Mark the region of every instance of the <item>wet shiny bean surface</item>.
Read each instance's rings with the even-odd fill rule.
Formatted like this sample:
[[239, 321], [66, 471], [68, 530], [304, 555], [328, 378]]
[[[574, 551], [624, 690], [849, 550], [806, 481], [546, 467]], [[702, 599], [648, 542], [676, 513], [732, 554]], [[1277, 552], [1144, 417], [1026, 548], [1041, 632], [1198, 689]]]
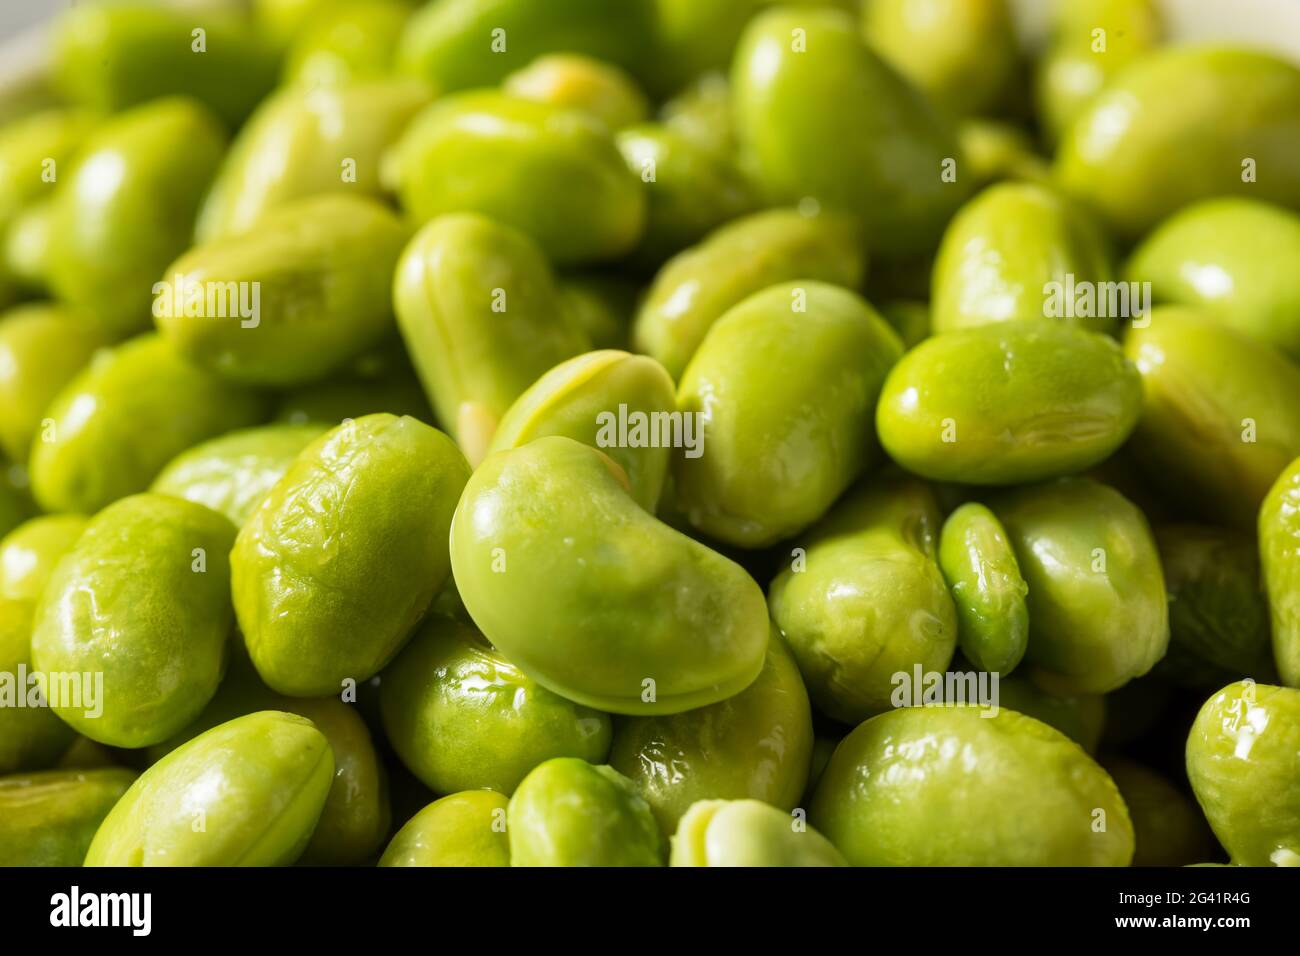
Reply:
[[[1215, 22], [1161, 0], [270, 0], [177, 7], [143, 0], [81, 0], [51, 13], [50, 31], [0, 76], [0, 865], [409, 867], [1282, 866], [1300, 865], [1300, 69], [1287, 20], [1254, 22], [1267, 1], [1215, 6]], [[997, 897], [996, 915], [1016, 914], [998, 877], [965, 884]]]

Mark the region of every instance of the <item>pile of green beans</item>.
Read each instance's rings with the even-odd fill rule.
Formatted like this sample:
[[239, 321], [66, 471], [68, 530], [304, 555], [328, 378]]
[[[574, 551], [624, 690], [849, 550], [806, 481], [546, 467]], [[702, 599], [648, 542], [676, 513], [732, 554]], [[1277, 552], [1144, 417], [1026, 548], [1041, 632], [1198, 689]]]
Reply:
[[8, 117], [0, 137], [0, 865], [793, 866], [1300, 865], [1300, 68], [1266, 51], [1171, 42], [1153, 0], [1063, 2], [1043, 49], [1024, 49], [1005, 0], [263, 0], [221, 12], [88, 0], [57, 16], [46, 105]]

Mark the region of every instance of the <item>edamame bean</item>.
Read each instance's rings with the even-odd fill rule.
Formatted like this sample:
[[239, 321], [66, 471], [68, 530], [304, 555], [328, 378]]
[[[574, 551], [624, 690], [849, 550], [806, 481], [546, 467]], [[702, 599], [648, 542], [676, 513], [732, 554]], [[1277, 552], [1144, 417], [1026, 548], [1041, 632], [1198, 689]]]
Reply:
[[671, 256], [698, 241], [714, 229], [750, 211], [755, 205], [753, 190], [731, 157], [707, 149], [665, 125], [645, 123], [622, 129], [615, 139], [629, 170], [645, 184], [648, 202], [645, 232], [634, 256], [635, 264], [656, 268]]
[[889, 708], [898, 687], [896, 675], [946, 670], [956, 645], [957, 623], [955, 608], [935, 558], [940, 517], [933, 496], [927, 487], [912, 481], [890, 481], [854, 490], [804, 537], [792, 539], [791, 563], [772, 582], [768, 593], [772, 616], [796, 658], [812, 701], [822, 713], [850, 725]]
[[[95, 130], [83, 144], [79, 157], [53, 197], [50, 226], [51, 244], [47, 254], [48, 284], [60, 299], [117, 336], [147, 328], [154, 286], [166, 266], [186, 248], [202, 197], [219, 166], [226, 145], [225, 136], [214, 115], [193, 100], [174, 98], [154, 101], [119, 114]], [[77, 10], [94, 10], [89, 4]]]
[[1029, 620], [1025, 597], [1028, 590], [1005, 531], [993, 513], [982, 505], [972, 502], [961, 506], [948, 517], [942, 528], [938, 553], [939, 563], [950, 589], [958, 619], [958, 641], [963, 654], [980, 669], [1005, 675], [1013, 671], [1024, 655], [1028, 640]]
[[[0, 596], [0, 775], [50, 768], [71, 744], [75, 735], [42, 701], [46, 699], [34, 679], [30, 648], [33, 614], [33, 602], [13, 599], [7, 594]], [[12, 553], [7, 548], [0, 551], [0, 558], [8, 558]]]
[[712, 325], [735, 304], [775, 283], [813, 279], [854, 289], [860, 285], [866, 269], [866, 259], [850, 223], [837, 216], [808, 216], [791, 209], [759, 212], [721, 227], [700, 243], [672, 259], [655, 278], [636, 317], [633, 332], [634, 348], [659, 360], [675, 379], [679, 378]]
[[649, 807], [630, 781], [607, 766], [595, 766], [575, 758], [556, 758], [541, 764], [524, 779], [511, 798], [508, 809], [508, 833], [512, 866], [663, 866], [666, 848]]
[[1082, 471], [1105, 460], [1121, 446], [1138, 424], [1143, 399], [1141, 378], [1118, 346], [1106, 337], [1059, 323], [1034, 320], [977, 326], [931, 337], [906, 354], [887, 375], [876, 410], [876, 426], [886, 453], [910, 471], [934, 480], [982, 484], [1019, 484]]
[[51, 708], [67, 723], [92, 740], [120, 747], [142, 747], [164, 740], [193, 720], [215, 693], [225, 666], [225, 650], [232, 623], [229, 554], [236, 530], [226, 518], [200, 505], [161, 495], [140, 494], [115, 502], [91, 519], [69, 553], [56, 566], [45, 587], [35, 614], [32, 642], [32, 664], [61, 685]]
[[0, 866], [46, 866], [79, 867], [101, 822], [132, 784], [135, 774], [129, 770], [115, 768], [94, 770], [56, 771], [0, 777]]
[[694, 803], [683, 817], [672, 842], [670, 866], [719, 867], [769, 867], [848, 866], [847, 862], [833, 845], [818, 833], [780, 810], [757, 800], [704, 800]]
[[1295, 755], [1300, 744], [1300, 691], [1246, 680], [1226, 686], [1204, 703], [1191, 729], [1186, 746], [1186, 767], [1195, 795], [1213, 831], [1235, 864], [1251, 866], [1296, 866], [1300, 861], [1300, 800], [1295, 787]]
[[836, 10], [783, 8], [766, 11], [752, 20], [742, 36], [732, 64], [733, 111], [745, 164], [770, 202], [796, 202], [810, 196], [826, 207], [860, 216], [872, 250], [895, 257], [926, 251], [968, 192], [965, 178], [945, 176], [945, 167], [960, 169], [962, 163], [955, 135], [924, 97], [864, 44], [851, 17]]
[[18, 307], [0, 315], [0, 451], [13, 460], [26, 461], [33, 442], [41, 432], [44, 415], [57, 395], [88, 363], [96, 351], [111, 342], [103, 330], [81, 319], [68, 309], [54, 304], [34, 304]]
[[1265, 53], [1229, 47], [1183, 45], [1153, 53], [1119, 75], [1094, 98], [1071, 125], [1057, 154], [1054, 173], [1062, 186], [1099, 212], [1106, 224], [1125, 238], [1135, 239], [1186, 204], [1219, 196], [1246, 195], [1295, 209], [1300, 208], [1300, 68]]
[[[670, 443], [662, 442], [661, 422], [671, 424], [678, 406], [673, 383], [661, 366], [651, 358], [612, 350], [587, 353], [560, 364], [542, 376], [508, 408], [495, 434], [489, 451], [519, 447], [541, 436], [561, 435], [600, 449], [624, 470], [636, 501], [648, 511], [653, 512], [663, 489], [673, 451]], [[620, 441], [620, 420], [641, 428], [643, 440], [633, 441], [634, 433], [628, 432], [627, 441]]]
[[234, 432], [195, 446], [173, 459], [160, 473], [150, 487], [151, 492], [182, 498], [205, 506], [224, 515], [238, 528], [248, 520], [301, 451], [329, 428], [322, 422], [300, 425], [270, 425]]
[[152, 310], [161, 334], [181, 356], [232, 381], [256, 385], [296, 385], [322, 378], [381, 342], [394, 330], [389, 282], [408, 234], [398, 217], [377, 201], [348, 195], [324, 194], [283, 205], [261, 218], [255, 231], [199, 244], [172, 264]]
[[[1003, 321], [1055, 318], [1100, 332], [1113, 331], [1119, 319], [1130, 319], [1141, 306], [1127, 296], [1111, 298], [1111, 268], [1105, 239], [1086, 214], [1051, 189], [1032, 183], [1004, 183], [992, 186], [963, 207], [946, 230], [936, 259], [932, 287], [932, 323], [935, 333]], [[1074, 291], [1092, 292], [1092, 302]]]
[[449, 568], [445, 543], [456, 500], [470, 473], [463, 457], [444, 434], [411, 418], [377, 414], [340, 425], [313, 441], [300, 453], [240, 531], [231, 556], [234, 605], [252, 662], [269, 687], [291, 696], [324, 696], [369, 679], [393, 658], [446, 580]]
[[786, 810], [794, 807], [806, 785], [813, 738], [812, 718], [807, 694], [794, 659], [774, 628], [761, 675], [748, 688], [726, 701], [668, 716], [619, 718], [615, 730], [609, 765], [632, 780], [649, 804], [665, 834], [677, 830], [684, 814], [698, 801], [713, 798], [752, 798]]
[[402, 253], [393, 282], [393, 297], [401, 334], [437, 415], [474, 465], [483, 459], [500, 420], [512, 403], [548, 369], [588, 349], [586, 336], [564, 309], [550, 269], [539, 248], [521, 232], [473, 213], [440, 217], [422, 229]]
[[309, 719], [326, 738], [334, 757], [334, 774], [320, 817], [300, 860], [304, 865], [358, 865], [372, 861], [390, 831], [391, 811], [389, 803], [387, 775], [373, 745], [370, 732], [362, 718], [351, 706], [337, 699], [324, 698], [310, 700], [298, 699], [291, 704], [291, 712]]
[[1023, 865], [1127, 866], [1134, 855], [1134, 836], [1129, 814], [1113, 781], [1078, 745], [1047, 725], [1010, 710], [991, 712], [969, 706], [908, 707], [883, 714], [860, 725], [839, 745], [817, 788], [808, 818], [853, 865], [970, 866]]
[[55, 204], [52, 196], [34, 201], [13, 217], [0, 249], [0, 272], [8, 271], [13, 282], [26, 293], [43, 294], [48, 292], [49, 257], [53, 239], [52, 223]]
[[30, 469], [33, 494], [45, 510], [92, 514], [119, 498], [145, 490], [160, 470], [176, 455], [202, 441], [262, 421], [266, 408], [263, 396], [227, 383], [177, 356], [160, 336], [148, 333], [101, 352], [59, 394], [46, 411], [41, 433], [33, 444]]
[[21, 210], [49, 192], [58, 181], [60, 169], [72, 160], [90, 133], [103, 119], [92, 111], [69, 109], [41, 110], [7, 125], [0, 132], [0, 223], [9, 223]]
[[285, 84], [312, 88], [333, 87], [342, 88], [389, 74], [393, 71], [397, 46], [413, 7], [411, 0], [366, 0], [362, 3], [334, 1], [327, 5], [320, 14], [298, 30], [286, 53], [282, 73]]
[[487, 788], [509, 795], [534, 767], [553, 757], [577, 757], [592, 763], [604, 761], [610, 747], [611, 727], [608, 715], [573, 703], [538, 685], [491, 647], [472, 625], [433, 616], [384, 672], [380, 696], [386, 736], [408, 768], [435, 792], [447, 793]]
[[645, 225], [646, 198], [640, 182], [626, 167], [605, 124], [583, 112], [486, 90], [446, 96], [417, 116], [398, 145], [393, 167], [402, 204], [411, 217], [421, 223], [447, 213], [476, 212], [527, 233], [557, 265], [619, 259], [639, 242]]
[[290, 698], [276, 693], [265, 686], [240, 648], [235, 649], [230, 667], [216, 695], [194, 721], [177, 734], [147, 751], [152, 765], [201, 734], [234, 719], [261, 711], [276, 710], [308, 719], [325, 736], [334, 758], [333, 779], [316, 825], [299, 862], [309, 865], [358, 865], [371, 861], [388, 834], [391, 816], [387, 774], [364, 722], [352, 705], [337, 698]]
[[26, 521], [0, 539], [0, 598], [18, 601], [37, 602], [57, 562], [73, 547], [86, 526], [87, 519], [81, 515], [66, 514], [39, 516]]
[[1264, 501], [1259, 514], [1259, 550], [1270, 611], [1273, 655], [1283, 683], [1292, 687], [1300, 687], [1300, 546], [1300, 458], [1282, 473]]
[[647, 38], [654, 36], [653, 0], [625, 0], [616, 4], [601, 0], [552, 0], [543, 7], [527, 0], [436, 0], [426, 4], [412, 19], [402, 35], [397, 57], [401, 69], [431, 81], [437, 88], [448, 91], [493, 85], [543, 54], [560, 50], [589, 56], [632, 70], [648, 63]]
[[935, 103], [954, 114], [994, 112], [1005, 100], [1019, 67], [1019, 51], [1007, 0], [871, 0], [863, 5], [863, 29], [866, 41]]
[[1134, 456], [1150, 480], [1194, 514], [1208, 521], [1248, 530], [1255, 526], [1260, 504], [1277, 477], [1300, 452], [1300, 368], [1270, 347], [1248, 338], [1195, 310], [1169, 306], [1154, 309], [1147, 326], [1129, 328], [1124, 349], [1142, 376], [1143, 408], [1132, 444]]
[[491, 790], [474, 790], [449, 795], [427, 806], [408, 821], [394, 837], [379, 862], [379, 866], [429, 866], [478, 867], [510, 865], [510, 851], [506, 828], [508, 798]]
[[550, 54], [539, 58], [528, 65], [504, 78], [500, 88], [509, 95], [585, 112], [600, 120], [611, 130], [619, 130], [645, 121], [649, 111], [649, 104], [632, 79], [616, 67], [585, 56], [570, 54]]
[[767, 615], [758, 586], [741, 567], [658, 521], [635, 503], [622, 470], [602, 453], [563, 436], [539, 438], [521, 447], [492, 455], [475, 471], [461, 498], [451, 532], [452, 565], [460, 596], [483, 633], [508, 659], [540, 684], [576, 702], [609, 712], [637, 715], [671, 714], [721, 701], [748, 687], [760, 673], [768, 635]]
[[323, 808], [334, 772], [334, 758], [325, 736], [303, 717], [275, 711], [262, 711], [224, 723], [181, 746], [148, 769], [117, 802], [98, 829], [86, 855], [85, 866], [275, 866], [292, 864], [304, 851]]
[[400, 136], [414, 115], [431, 101], [430, 91], [420, 83], [404, 80], [380, 80], [355, 84], [339, 89], [289, 90], [266, 100], [236, 138], [200, 210], [194, 234], [200, 243], [248, 232], [270, 211], [289, 202], [325, 193], [345, 193], [355, 197], [380, 198], [386, 190], [381, 177], [381, 159]]
[[1203, 201], [1181, 211], [1154, 230], [1132, 255], [1124, 271], [1130, 282], [1150, 282], [1154, 300], [1198, 307], [1215, 316], [1224, 324], [1281, 350], [1294, 360], [1300, 359], [1300, 278], [1287, 264], [1300, 257], [1300, 216], [1286, 209], [1250, 199], [1232, 198]]
[[90, 2], [66, 9], [55, 22], [53, 37], [53, 72], [57, 87], [70, 101], [107, 112], [114, 112], [165, 96], [182, 95], [201, 101], [233, 129], [274, 84], [277, 58], [242, 16], [223, 10], [182, 10], [141, 2], [110, 3]]
[[1158, 46], [1164, 35], [1163, 18], [1154, 0], [1073, 0], [1055, 5], [1050, 44], [1037, 63], [1034, 78], [1034, 99], [1045, 139], [1056, 144], [1071, 124], [1113, 77]]
[[1037, 666], [1046, 686], [1063, 693], [1106, 693], [1149, 671], [1165, 654], [1169, 639], [1168, 603], [1157, 549], [1144, 515], [1117, 491], [1088, 479], [1072, 478], [1005, 492], [993, 502], [993, 510], [1007, 531], [1027, 586], [1030, 633], [1026, 661]]
[[713, 324], [681, 377], [678, 393], [679, 409], [699, 422], [698, 444], [673, 460], [677, 499], [693, 526], [729, 544], [760, 548], [795, 534], [817, 520], [858, 476], [879, 461], [871, 429], [873, 409], [888, 370], [902, 354], [901, 344], [890, 326], [856, 294], [824, 283], [797, 281], [772, 286], [742, 301]]

